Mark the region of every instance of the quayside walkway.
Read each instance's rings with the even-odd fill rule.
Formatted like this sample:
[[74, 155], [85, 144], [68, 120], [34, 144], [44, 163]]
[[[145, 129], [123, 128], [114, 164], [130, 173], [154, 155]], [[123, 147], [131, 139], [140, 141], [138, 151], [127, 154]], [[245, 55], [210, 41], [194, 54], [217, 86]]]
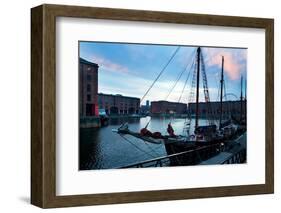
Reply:
[[247, 134], [245, 133], [235, 140], [231, 142], [231, 143], [228, 148], [224, 151], [213, 157], [207, 160], [201, 162], [199, 165], [203, 165], [222, 164], [227, 164], [242, 163], [246, 161], [246, 142]]

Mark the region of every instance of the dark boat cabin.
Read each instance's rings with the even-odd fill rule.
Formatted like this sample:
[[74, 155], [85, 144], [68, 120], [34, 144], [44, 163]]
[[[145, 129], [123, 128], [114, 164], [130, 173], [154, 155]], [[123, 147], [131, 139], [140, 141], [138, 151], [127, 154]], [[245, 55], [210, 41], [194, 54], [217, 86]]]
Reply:
[[205, 126], [200, 126], [195, 129], [194, 133], [198, 135], [211, 135], [216, 133], [216, 125], [209, 125]]

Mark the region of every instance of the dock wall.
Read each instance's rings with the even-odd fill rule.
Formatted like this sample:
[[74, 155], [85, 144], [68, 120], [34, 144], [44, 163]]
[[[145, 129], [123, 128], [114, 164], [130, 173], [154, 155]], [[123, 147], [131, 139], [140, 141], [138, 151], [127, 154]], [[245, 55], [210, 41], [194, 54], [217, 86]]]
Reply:
[[80, 117], [80, 128], [96, 128], [101, 127], [101, 121], [99, 117], [95, 116], [89, 116], [85, 117]]

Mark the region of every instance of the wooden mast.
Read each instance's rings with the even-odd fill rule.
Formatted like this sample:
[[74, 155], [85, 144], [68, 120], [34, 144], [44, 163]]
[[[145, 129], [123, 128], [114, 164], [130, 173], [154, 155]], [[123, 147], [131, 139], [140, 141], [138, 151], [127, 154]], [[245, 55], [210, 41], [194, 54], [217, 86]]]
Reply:
[[244, 112], [245, 124], [247, 121], [247, 86], [246, 77], [244, 82], [245, 86], [245, 91], [244, 98], [245, 96], [244, 103]]
[[197, 79], [196, 94], [196, 115], [195, 126], [195, 130], [196, 130], [198, 126], [199, 112], [199, 92], [200, 70], [200, 57], [201, 49], [202, 48], [198, 47], [197, 52]]
[[224, 56], [222, 56], [222, 61], [221, 74], [221, 78], [220, 82], [221, 84], [220, 99], [220, 116], [219, 125], [219, 129], [221, 129], [222, 125], [222, 120], [223, 104], [223, 92], [224, 76]]
[[241, 89], [240, 102], [241, 102], [240, 105], [240, 121], [242, 121], [243, 113], [243, 77], [241, 74]]

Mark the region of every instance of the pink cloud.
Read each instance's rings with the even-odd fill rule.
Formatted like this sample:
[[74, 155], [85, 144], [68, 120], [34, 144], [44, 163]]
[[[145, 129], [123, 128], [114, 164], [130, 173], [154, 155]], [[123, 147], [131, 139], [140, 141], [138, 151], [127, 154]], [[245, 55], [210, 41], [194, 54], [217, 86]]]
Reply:
[[222, 61], [222, 56], [224, 56], [224, 70], [231, 80], [235, 80], [239, 79], [242, 73], [243, 69], [245, 69], [245, 63], [242, 62], [246, 60], [247, 55], [246, 54], [246, 50], [244, 51], [235, 51], [231, 52], [222, 50], [218, 51], [219, 50], [209, 50], [207, 53], [209, 59], [207, 62], [209, 66], [217, 65], [217, 66], [221, 67]]
[[100, 56], [95, 55], [93, 56], [92, 57], [92, 62], [96, 63], [101, 67], [104, 69], [108, 70], [109, 71], [123, 73], [127, 73], [129, 72], [128, 68], [122, 65], [111, 61]]

